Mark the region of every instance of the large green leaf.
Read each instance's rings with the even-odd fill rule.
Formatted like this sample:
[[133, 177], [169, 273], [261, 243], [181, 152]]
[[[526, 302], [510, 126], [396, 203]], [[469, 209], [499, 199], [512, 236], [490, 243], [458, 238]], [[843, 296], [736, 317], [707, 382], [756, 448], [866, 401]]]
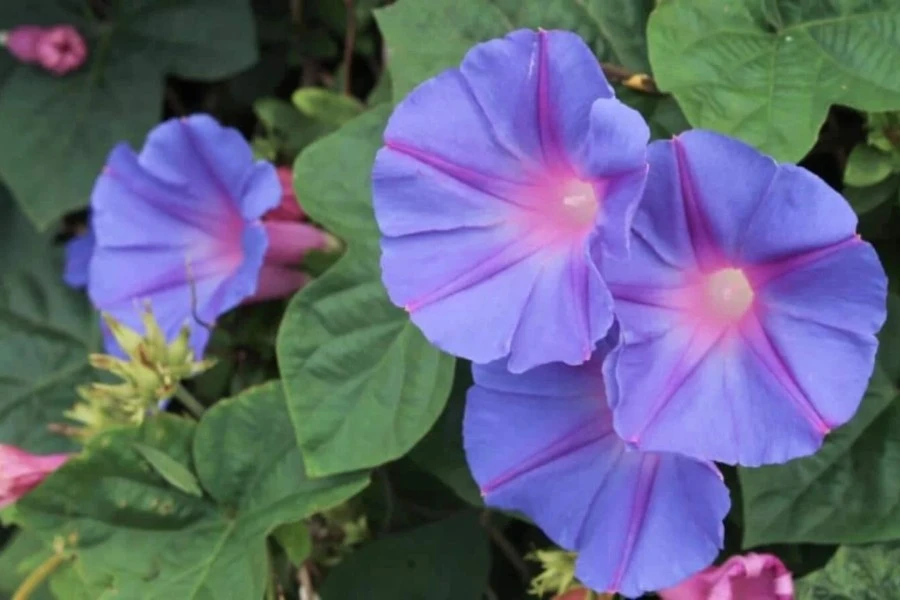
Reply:
[[840, 548], [825, 568], [796, 581], [796, 600], [883, 600], [900, 598], [900, 573], [897, 568], [900, 557], [900, 544], [893, 543], [853, 547], [848, 546]]
[[14, 444], [36, 452], [49, 452], [71, 446], [66, 439], [49, 431], [48, 425], [65, 421], [62, 413], [76, 403], [75, 387], [91, 378], [91, 369], [87, 361], [88, 353], [96, 349], [100, 337], [96, 319], [85, 297], [67, 288], [62, 281], [62, 258], [60, 249], [52, 247], [50, 236], [40, 236], [18, 210], [4, 190], [0, 186], [0, 443]]
[[371, 467], [402, 456], [428, 431], [442, 410], [451, 386], [454, 360], [431, 346], [403, 312], [390, 302], [380, 280], [378, 234], [372, 211], [369, 181], [374, 154], [379, 146], [387, 112], [384, 106], [363, 115], [302, 153], [295, 167], [296, 190], [310, 216], [351, 242], [350, 251], [334, 267], [295, 296], [289, 305], [278, 336], [278, 358], [288, 398], [289, 410], [309, 473], [316, 476]]
[[88, 1], [31, 0], [30, 2], [0, 2], [0, 31], [25, 23], [43, 24], [72, 23], [87, 37], [90, 58], [81, 70], [63, 77], [54, 77], [33, 66], [17, 64], [5, 51], [0, 57], [0, 128], [7, 141], [0, 146], [0, 175], [9, 185], [15, 197], [31, 219], [43, 229], [68, 210], [87, 204], [93, 182], [113, 145], [123, 140], [137, 145], [162, 114], [163, 77], [167, 73], [190, 79], [212, 80], [231, 75], [251, 65], [256, 59], [256, 47], [252, 16], [247, 0], [135, 0], [114, 3], [104, 21], [91, 16]]
[[490, 567], [490, 558], [488, 542], [475, 513], [465, 513], [407, 532], [392, 535], [372, 542], [351, 555], [331, 571], [320, 592], [322, 600], [453, 600], [480, 600], [483, 596]]
[[900, 479], [896, 475], [896, 467], [900, 458], [900, 404], [896, 385], [900, 375], [900, 298], [892, 294], [889, 298], [889, 319], [880, 336], [881, 342], [876, 369], [859, 411], [850, 422], [831, 434], [817, 453], [782, 465], [740, 470], [744, 512], [744, 547], [751, 547], [768, 543], [804, 542], [823, 543], [861, 543], [900, 539]]
[[650, 19], [648, 35], [652, 70], [660, 87], [673, 93], [693, 126], [716, 130], [739, 137], [783, 161], [798, 161], [813, 145], [831, 104], [841, 104], [868, 111], [882, 111], [900, 108], [900, 4], [891, 0], [663, 0]]
[[[68, 549], [75, 553], [75, 565], [91, 585], [101, 585], [107, 590], [100, 598], [180, 599], [261, 598], [269, 575], [265, 538], [278, 524], [293, 522], [343, 501], [365, 486], [366, 476], [358, 474], [315, 480], [307, 478], [287, 418], [279, 385], [273, 382], [221, 403], [208, 411], [199, 425], [168, 415], [160, 415], [138, 428], [110, 432], [91, 442], [82, 455], [66, 464], [18, 504], [19, 517], [25, 528], [34, 531], [48, 543], [58, 538], [68, 540]], [[134, 447], [136, 443], [155, 448], [194, 470], [207, 495], [199, 498], [169, 485]]]
[[626, 3], [619, 0], [549, 0], [526, 2], [519, 0], [401, 0], [394, 5], [375, 12], [390, 54], [391, 74], [394, 87], [394, 99], [399, 100], [417, 84], [445, 69], [457, 65], [465, 53], [476, 44], [520, 28], [564, 29], [574, 31], [583, 37], [601, 60], [615, 62], [639, 71], [647, 71], [644, 25], [654, 0], [632, 0]]

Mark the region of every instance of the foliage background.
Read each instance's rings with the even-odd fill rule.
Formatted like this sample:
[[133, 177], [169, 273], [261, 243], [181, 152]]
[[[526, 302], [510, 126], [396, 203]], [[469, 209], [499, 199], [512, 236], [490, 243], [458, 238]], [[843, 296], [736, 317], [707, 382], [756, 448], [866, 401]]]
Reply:
[[[86, 354], [99, 348], [97, 318], [84, 297], [61, 284], [61, 244], [83, 225], [91, 186], [112, 144], [125, 139], [138, 147], [149, 129], [161, 119], [203, 110], [246, 133], [259, 157], [294, 166], [295, 191], [312, 219], [346, 242], [342, 256], [310, 256], [305, 267], [318, 278], [289, 301], [242, 308], [222, 321], [210, 348], [220, 363], [191, 387], [209, 408], [200, 421], [165, 414], [139, 427], [108, 432], [5, 515], [5, 547], [0, 557], [0, 590], [9, 595], [49, 554], [62, 553], [66, 560], [34, 597], [82, 600], [101, 598], [300, 598], [299, 586], [311, 583], [324, 600], [523, 598], [538, 566], [523, 557], [550, 542], [527, 521], [485, 511], [465, 464], [459, 435], [464, 393], [471, 381], [468, 365], [434, 349], [388, 300], [379, 280], [376, 230], [370, 205], [369, 170], [390, 108], [419, 82], [457, 63], [472, 45], [522, 27], [573, 29], [589, 43], [624, 101], [641, 111], [658, 139], [698, 126], [737, 136], [781, 160], [801, 163], [843, 192], [860, 216], [860, 233], [875, 245], [891, 277], [890, 318], [883, 331], [876, 371], [857, 417], [830, 436], [820, 454], [779, 466], [725, 471], [733, 499], [723, 557], [749, 549], [775, 551], [795, 573], [801, 600], [898, 598], [897, 543], [900, 538], [900, 403], [900, 315], [897, 295], [900, 109], [900, 5], [895, 0], [252, 0], [37, 0], [0, 3], [0, 30], [23, 24], [72, 23], [87, 37], [90, 54], [84, 69], [61, 79], [0, 56], [0, 441], [43, 453], [74, 447], [59, 431], [77, 385], [94, 378]], [[145, 461], [146, 447], [164, 452], [179, 468], [165, 476]]]

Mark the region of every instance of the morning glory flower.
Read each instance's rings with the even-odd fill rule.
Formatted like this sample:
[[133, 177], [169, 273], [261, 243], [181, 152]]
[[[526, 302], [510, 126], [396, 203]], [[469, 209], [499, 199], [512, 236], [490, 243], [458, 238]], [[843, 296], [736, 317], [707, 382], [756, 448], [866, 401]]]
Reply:
[[723, 520], [729, 509], [729, 493], [713, 464], [669, 453], [647, 453], [629, 448], [613, 431], [612, 416], [605, 400], [602, 368], [603, 354], [599, 349], [588, 363], [574, 367], [557, 363], [538, 367], [523, 374], [510, 374], [501, 361], [473, 367], [475, 385], [469, 390], [464, 420], [464, 445], [469, 465], [488, 506], [521, 512], [534, 521], [559, 547], [579, 553], [574, 573], [581, 582], [598, 591], [614, 591], [630, 597], [675, 584], [712, 563], [723, 543]]
[[95, 306], [134, 330], [143, 331], [141, 318], [148, 300], [169, 342], [175, 339], [183, 325], [191, 323], [191, 345], [197, 357], [202, 356], [210, 330], [195, 321], [210, 325], [222, 314], [250, 297], [267, 297], [265, 285], [282, 295], [296, 289], [306, 278], [301, 272], [288, 279], [286, 265], [292, 260], [298, 261], [298, 223], [263, 222], [262, 217], [278, 205], [283, 193], [273, 165], [254, 161], [249, 145], [237, 130], [223, 127], [206, 114], [164, 122], [151, 131], [140, 155], [123, 143], [112, 151], [91, 195], [92, 228], [95, 239], [88, 277], [88, 292]]
[[624, 345], [610, 356], [607, 380], [616, 429], [623, 438], [644, 450], [677, 452], [703, 459], [750, 466], [781, 462], [815, 452], [828, 432], [849, 420], [857, 409], [874, 366], [877, 333], [886, 318], [886, 277], [874, 249], [855, 234], [857, 219], [846, 201], [816, 176], [797, 166], [779, 164], [743, 143], [712, 132], [692, 131], [668, 141], [652, 143], [649, 152], [651, 176], [635, 222], [629, 261], [607, 260], [604, 273], [614, 296]]
[[580, 38], [569, 32], [520, 30], [470, 49], [459, 68], [451, 69], [420, 85], [398, 105], [389, 122], [373, 170], [374, 209], [382, 235], [382, 277], [392, 302], [408, 310], [412, 320], [432, 343], [448, 352], [482, 364], [508, 355], [508, 367], [516, 373], [553, 360], [575, 365], [586, 361], [613, 321], [611, 296], [597, 268], [604, 254], [626, 255], [630, 223], [646, 179], [648, 127], [639, 114], [616, 100], [595, 57]]

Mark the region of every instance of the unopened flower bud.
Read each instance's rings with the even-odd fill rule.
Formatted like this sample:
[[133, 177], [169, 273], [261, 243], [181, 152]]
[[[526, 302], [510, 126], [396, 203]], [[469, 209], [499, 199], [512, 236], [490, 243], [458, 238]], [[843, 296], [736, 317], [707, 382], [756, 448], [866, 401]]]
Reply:
[[3, 43], [11, 55], [23, 63], [36, 63], [38, 59], [37, 54], [37, 43], [44, 31], [41, 27], [26, 25], [13, 28], [2, 36]]

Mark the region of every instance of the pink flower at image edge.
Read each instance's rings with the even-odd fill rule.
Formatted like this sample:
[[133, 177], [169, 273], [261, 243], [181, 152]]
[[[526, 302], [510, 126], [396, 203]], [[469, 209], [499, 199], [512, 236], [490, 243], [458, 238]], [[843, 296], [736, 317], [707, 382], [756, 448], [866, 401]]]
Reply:
[[734, 556], [718, 567], [710, 567], [675, 586], [660, 591], [659, 595], [662, 600], [794, 600], [792, 575], [777, 556], [769, 554], [761, 554], [749, 553], [743, 556]]
[[57, 469], [70, 458], [71, 454], [34, 455], [13, 446], [0, 444], [0, 508], [4, 508], [15, 502], [38, 485], [49, 475]]

